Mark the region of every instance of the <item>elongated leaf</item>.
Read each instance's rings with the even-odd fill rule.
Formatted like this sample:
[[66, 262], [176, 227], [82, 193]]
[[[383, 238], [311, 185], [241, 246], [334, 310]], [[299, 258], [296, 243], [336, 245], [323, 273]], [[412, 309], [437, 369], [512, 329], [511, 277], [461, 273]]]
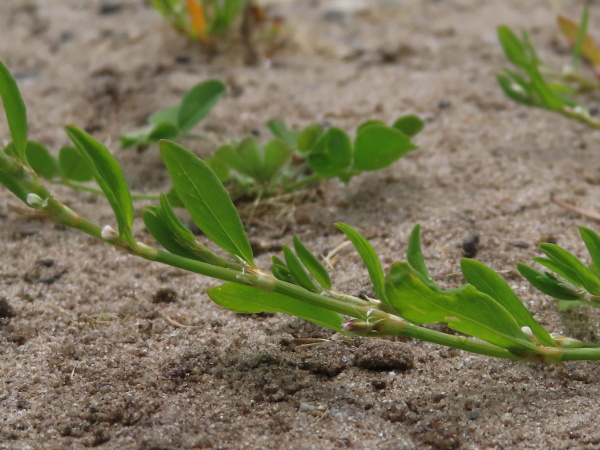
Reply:
[[60, 172], [65, 179], [81, 182], [91, 181], [94, 177], [93, 166], [91, 166], [89, 162], [75, 147], [65, 146], [60, 149], [58, 159]]
[[556, 346], [554, 341], [546, 330], [535, 320], [531, 314], [514, 293], [508, 284], [495, 272], [484, 264], [472, 259], [462, 259], [461, 264], [462, 272], [468, 282], [472, 285], [479, 291], [488, 295], [507, 310], [521, 327], [525, 326], [529, 327], [540, 344], [548, 346]]
[[600, 279], [593, 275], [588, 268], [573, 255], [567, 251], [556, 245], [544, 243], [538, 247], [552, 260], [551, 266], [542, 258], [534, 260], [554, 271], [573, 283], [582, 285], [586, 290], [594, 295], [600, 295]]
[[149, 137], [154, 127], [146, 127], [141, 129], [140, 129], [129, 132], [119, 136], [119, 140], [121, 144], [121, 148], [125, 149], [133, 147], [141, 147], [149, 145]]
[[0, 184], [4, 186], [22, 201], [27, 204], [27, 198], [31, 191], [28, 187], [25, 186], [16, 179], [4, 171], [0, 170]]
[[450, 293], [440, 292], [434, 290], [423, 282], [420, 275], [406, 263], [395, 263], [386, 278], [386, 289], [387, 297], [392, 305], [404, 319], [418, 324], [429, 323], [445, 323], [450, 327], [461, 332], [507, 349], [515, 350], [532, 348], [532, 343], [509, 312], [489, 296], [478, 291], [473, 286], [467, 285]]
[[311, 149], [308, 160], [311, 169], [316, 173], [331, 176], [344, 176], [347, 172], [352, 160], [352, 149], [349, 137], [344, 131], [335, 127], [331, 127], [319, 140]]
[[295, 299], [279, 293], [262, 291], [250, 286], [231, 283], [225, 284], [208, 290], [209, 297], [218, 304], [233, 311], [241, 313], [278, 312], [292, 315], [326, 328], [340, 332], [342, 327], [343, 319], [339, 314], [322, 308], [307, 304]]
[[544, 274], [527, 265], [521, 263], [517, 265], [518, 272], [524, 277], [537, 289], [545, 294], [560, 300], [577, 300], [581, 298], [581, 296], [577, 287], [569, 283], [560, 281], [548, 274]]
[[416, 115], [406, 115], [397, 119], [392, 126], [393, 128], [397, 129], [402, 132], [407, 136], [411, 138], [415, 136], [422, 131], [425, 125], [424, 121]]
[[47, 179], [52, 179], [58, 172], [58, 164], [56, 160], [44, 145], [35, 141], [27, 141], [27, 148], [26, 152], [27, 160], [32, 169], [41, 177]]
[[[581, 45], [581, 53], [596, 69], [600, 68], [600, 51], [594, 42], [590, 34], [585, 33]], [[580, 28], [578, 24], [565, 16], [559, 15], [557, 18], [558, 23], [563, 34], [572, 45], [575, 45]]]
[[266, 125], [275, 137], [280, 139], [290, 148], [295, 148], [297, 140], [302, 133], [301, 131], [290, 130], [283, 121], [277, 120], [269, 120]]
[[198, 259], [195, 255], [177, 241], [174, 237], [168, 224], [161, 215], [160, 208], [151, 206], [142, 211], [142, 218], [147, 229], [157, 242], [170, 252], [183, 257], [196, 260]]
[[593, 261], [593, 265], [596, 269], [596, 273], [600, 272], [600, 236], [596, 232], [589, 228], [585, 227], [579, 227], [580, 234]]
[[291, 283], [292, 284], [298, 284], [292, 275], [285, 262], [276, 256], [272, 256], [272, 267], [271, 269], [274, 276], [279, 280]]
[[195, 223], [206, 235], [211, 241], [231, 254], [239, 257], [249, 264], [254, 266], [252, 250], [238, 213], [233, 204], [228, 193], [216, 175], [205, 162], [183, 147], [170, 141], [160, 141], [160, 151], [178, 196], [190, 213]]
[[407, 253], [407, 261], [412, 268], [418, 273], [424, 283], [434, 290], [440, 290], [439, 288], [429, 273], [423, 255], [420, 240], [420, 225], [416, 225], [411, 232], [409, 239]]
[[27, 145], [28, 128], [26, 107], [17, 84], [11, 73], [2, 61], [0, 61], [0, 94], [4, 107], [13, 143], [14, 142], [18, 158], [25, 162]]
[[242, 140], [236, 150], [242, 159], [245, 173], [258, 181], [263, 182], [267, 181], [264, 169], [264, 149], [258, 140], [253, 137], [247, 137]]
[[505, 94], [505, 95], [518, 103], [526, 105], [535, 105], [535, 102], [532, 96], [528, 93], [527, 89], [520, 84], [513, 81], [506, 76], [501, 74], [497, 74], [496, 78], [499, 85]]
[[388, 166], [412, 150], [417, 148], [404, 133], [394, 128], [378, 125], [372, 125], [362, 129], [358, 134], [355, 141], [354, 160], [354, 165], [358, 170], [369, 171], [378, 170]]
[[193, 87], [185, 96], [181, 104], [178, 116], [178, 126], [184, 132], [188, 132], [198, 124], [201, 120], [205, 118], [218, 101], [222, 95], [226, 92], [226, 88], [224, 84], [217, 80], [208, 80]]
[[133, 239], [132, 230], [132, 226], [134, 217], [133, 206], [129, 189], [122, 170], [118, 162], [105, 147], [88, 134], [78, 128], [72, 127], [66, 127], [66, 131], [70, 138], [77, 148], [88, 160], [90, 165], [94, 167], [94, 177], [106, 196], [113, 210], [117, 220], [121, 238], [131, 244], [135, 243]]
[[498, 37], [501, 45], [508, 59], [517, 66], [524, 67], [529, 64], [530, 60], [522, 42], [511, 29], [505, 26], [500, 26], [497, 30]]
[[291, 274], [300, 286], [310, 291], [315, 292], [320, 291], [310, 278], [304, 267], [298, 258], [288, 246], [284, 246], [283, 249], [286, 265], [289, 270]]
[[378, 299], [384, 303], [388, 303], [386, 297], [384, 273], [378, 257], [373, 247], [368, 240], [361, 235], [355, 228], [343, 223], [336, 223], [335, 226], [343, 232], [352, 243], [361, 257], [368, 272], [373, 285], [374, 292]]
[[321, 286], [323, 288], [328, 290], [331, 289], [331, 280], [326, 269], [312, 252], [295, 236], [293, 238], [294, 248], [298, 257], [310, 273]]

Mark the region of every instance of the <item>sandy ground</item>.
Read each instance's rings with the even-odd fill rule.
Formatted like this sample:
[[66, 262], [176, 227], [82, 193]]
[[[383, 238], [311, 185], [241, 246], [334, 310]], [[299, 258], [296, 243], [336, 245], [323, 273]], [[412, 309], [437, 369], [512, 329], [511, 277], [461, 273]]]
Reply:
[[[281, 117], [292, 127], [325, 121], [350, 130], [367, 118], [390, 120], [410, 112], [426, 118], [427, 128], [416, 140], [422, 148], [382, 172], [362, 175], [346, 186], [332, 181], [290, 199], [264, 205], [247, 227], [263, 268], [294, 233], [319, 252], [345, 241], [331, 224], [340, 220], [360, 228], [372, 241], [386, 266], [404, 258], [407, 237], [414, 223], [422, 224], [424, 251], [432, 273], [446, 287], [462, 282], [459, 272], [463, 241], [476, 233], [481, 239], [476, 258], [502, 272], [544, 327], [586, 340], [599, 339], [599, 313], [586, 309], [559, 315], [553, 300], [532, 290], [513, 268], [539, 254], [535, 244], [552, 239], [580, 256], [585, 252], [577, 234], [577, 225], [598, 226], [549, 203], [550, 192], [587, 209], [597, 208], [600, 134], [561, 117], [521, 107], [504, 99], [493, 78], [505, 63], [494, 34], [497, 24], [528, 28], [544, 57], [559, 65], [568, 60], [565, 43], [557, 35], [551, 1], [355, 1], [350, 11], [342, 2], [300, 1], [278, 7], [288, 24], [289, 43], [257, 67], [244, 67], [238, 43], [229, 43], [222, 55], [208, 59], [199, 48], [174, 33], [143, 0], [5, 0], [0, 3], [0, 56], [17, 77], [30, 112], [31, 136], [56, 151], [69, 141], [61, 128], [67, 123], [85, 128], [114, 149], [136, 192], [159, 192], [170, 187], [155, 148], [142, 154], [118, 151], [116, 136], [140, 125], [151, 112], [176, 102], [186, 89], [207, 77], [224, 80], [231, 92], [196, 130], [215, 143], [257, 132], [266, 137], [265, 120]], [[0, 327], [0, 449], [93, 447], [155, 449], [194, 448], [358, 448], [599, 448], [600, 368], [594, 361], [547, 366], [500, 361], [410, 340], [347, 339], [284, 315], [238, 316], [211, 303], [204, 291], [217, 282], [124, 255], [79, 233], [38, 220], [5, 190], [0, 190], [0, 293], [17, 315]], [[335, 288], [353, 294], [369, 294], [371, 287], [357, 255], [347, 248], [335, 266]], [[102, 198], [57, 187], [55, 193], [98, 224], [112, 223], [111, 211]], [[319, 347], [298, 348], [294, 338], [331, 338]], [[210, 144], [193, 142], [200, 155], [212, 151]], [[138, 219], [135, 235], [152, 242]], [[600, 22], [600, 10], [592, 9], [592, 27]], [[5, 121], [0, 121], [0, 139], [8, 139]], [[581, 3], [564, 2], [578, 16]], [[166, 317], [194, 327], [176, 328]], [[137, 216], [147, 203], [136, 203]]]

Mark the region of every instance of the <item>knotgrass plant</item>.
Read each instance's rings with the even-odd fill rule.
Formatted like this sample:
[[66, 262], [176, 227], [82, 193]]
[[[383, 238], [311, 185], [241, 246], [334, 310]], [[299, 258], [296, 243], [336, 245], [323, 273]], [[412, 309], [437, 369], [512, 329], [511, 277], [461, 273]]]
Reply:
[[[549, 334], [533, 317], [502, 278], [490, 268], [474, 260], [462, 260], [461, 267], [468, 284], [452, 290], [442, 290], [433, 280], [426, 267], [421, 249], [418, 225], [409, 237], [407, 261], [393, 264], [386, 275], [372, 245], [353, 227], [339, 222], [337, 226], [355, 246], [368, 271], [376, 298], [360, 298], [333, 290], [329, 274], [318, 258], [297, 238], [293, 238], [293, 247], [284, 247], [283, 259], [274, 257], [271, 274], [258, 267], [240, 217], [223, 185], [209, 165], [178, 144], [163, 139], [158, 146], [179, 198], [205, 236], [224, 252], [217, 254], [198, 242], [174, 214], [167, 198], [163, 196], [159, 206], [149, 207], [142, 214], [146, 227], [164, 250], [146, 244], [136, 239], [133, 233], [134, 211], [130, 192], [121, 168], [108, 149], [82, 130], [68, 125], [66, 132], [83, 159], [85, 159], [114, 212], [116, 226], [94, 224], [66, 206], [47, 189], [29, 161], [26, 109], [16, 83], [4, 64], [0, 63], [0, 91], [12, 140], [12, 149], [0, 151], [0, 182], [27, 205], [54, 222], [79, 230], [133, 255], [224, 281], [222, 285], [207, 290], [209, 297], [218, 304], [240, 313], [279, 312], [293, 315], [340, 333], [365, 336], [405, 336], [485, 355], [514, 360], [553, 363], [569, 360], [600, 359], [600, 348], [577, 340]], [[465, 335], [456, 335], [429, 329], [422, 324], [443, 323]]]
[[345, 131], [336, 127], [325, 128], [318, 124], [312, 124], [300, 131], [289, 130], [282, 121], [270, 121], [266, 124], [276, 138], [263, 145], [255, 137], [247, 137], [241, 141], [222, 146], [207, 161], [223, 182], [229, 186], [234, 197], [243, 196], [261, 197], [294, 190], [326, 178], [337, 178], [346, 183], [353, 177], [365, 171], [374, 171], [387, 167], [411, 151], [419, 148], [410, 140], [423, 129], [424, 123], [418, 116], [408, 115], [398, 119], [390, 126], [380, 121], [372, 120], [365, 122], [357, 128], [354, 143]]
[[153, 6], [171, 25], [174, 29], [193, 40], [198, 40], [204, 44], [209, 44], [212, 37], [229, 29], [247, 5], [249, 0], [150, 0]]
[[600, 122], [590, 114], [590, 110], [574, 98], [575, 94], [600, 88], [599, 81], [585, 78], [580, 69], [580, 60], [582, 56], [591, 63], [597, 76], [600, 65], [600, 53], [587, 32], [589, 10], [585, 7], [580, 25], [560, 15], [558, 21], [564, 35], [573, 45], [572, 66], [561, 74], [549, 69], [540, 58], [527, 32], [523, 31], [520, 38], [510, 28], [503, 26], [498, 27], [498, 38], [508, 60], [516, 66], [517, 70], [505, 69], [496, 76], [499, 85], [507, 96], [518, 103], [557, 112], [567, 117], [580, 121], [593, 128], [600, 129]]
[[217, 80], [207, 80], [196, 85], [187, 92], [179, 104], [154, 112], [148, 119], [148, 126], [142, 129], [127, 133], [119, 137], [123, 149], [135, 147], [141, 150], [164, 139], [176, 140], [182, 138], [196, 138], [189, 132], [204, 119], [226, 91], [225, 85]]

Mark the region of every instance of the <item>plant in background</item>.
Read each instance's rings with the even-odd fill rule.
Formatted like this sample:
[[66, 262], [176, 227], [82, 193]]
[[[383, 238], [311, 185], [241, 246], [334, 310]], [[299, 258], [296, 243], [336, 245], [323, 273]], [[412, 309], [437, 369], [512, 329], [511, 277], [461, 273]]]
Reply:
[[356, 136], [353, 143], [346, 132], [336, 127], [326, 129], [321, 125], [313, 124], [300, 131], [289, 130], [282, 121], [271, 121], [266, 124], [276, 138], [263, 145], [255, 137], [248, 137], [239, 142], [235, 142], [218, 148], [213, 156], [206, 160], [223, 182], [230, 186], [234, 197], [239, 195], [261, 197], [294, 190], [326, 178], [338, 178], [344, 182], [365, 171], [372, 171], [385, 168], [411, 151], [418, 148], [410, 139], [422, 130], [424, 122], [414, 114], [400, 117], [391, 127], [380, 121], [370, 120], [357, 127]]
[[171, 25], [174, 29], [191, 39], [198, 40], [204, 44], [209, 44], [212, 37], [229, 29], [237, 18], [248, 4], [249, 0], [150, 0], [153, 6]]
[[226, 91], [225, 85], [217, 80], [208, 80], [196, 85], [185, 94], [180, 104], [157, 111], [148, 118], [148, 126], [142, 129], [127, 133], [119, 137], [123, 149], [134, 147], [142, 150], [152, 144], [158, 143], [162, 139], [168, 139], [173, 140], [183, 138], [194, 138], [189, 133], [200, 121], [204, 119]]
[[534, 261], [562, 277], [562, 280], [548, 272], [543, 273], [525, 264], [518, 264], [518, 271], [526, 278], [539, 290], [557, 299], [559, 308], [562, 311], [578, 306], [587, 305], [600, 308], [600, 236], [590, 228], [580, 227], [579, 231], [592, 260], [592, 264], [586, 265], [575, 256], [557, 245], [546, 243], [540, 244], [540, 248], [546, 256], [534, 258]]
[[547, 68], [539, 57], [531, 41], [528, 33], [524, 31], [520, 39], [509, 27], [503, 26], [498, 27], [498, 37], [507, 58], [516, 66], [518, 70], [505, 69], [496, 76], [499, 85], [508, 97], [519, 103], [556, 112], [584, 123], [593, 128], [600, 129], [600, 122], [591, 115], [588, 109], [572, 97], [579, 92], [588, 91], [600, 87], [598, 80], [587, 80], [581, 73], [580, 60], [582, 56], [591, 63], [597, 75], [600, 64], [600, 53], [587, 32], [589, 11], [587, 6], [583, 13], [580, 25], [559, 15], [558, 21], [564, 35], [573, 44], [572, 67], [562, 74], [558, 74]]
[[[206, 163], [184, 148], [170, 141], [160, 141], [160, 151], [178, 196], [204, 235], [225, 253], [218, 255], [197, 241], [175, 216], [168, 201], [163, 197], [160, 205], [146, 209], [142, 214], [145, 225], [165, 251], [137, 241], [133, 233], [134, 211], [130, 193], [120, 166], [107, 149], [84, 131], [68, 126], [66, 132], [80, 154], [89, 164], [115, 215], [116, 226], [93, 224], [68, 207], [49, 192], [29, 163], [26, 109], [15, 81], [4, 65], [0, 62], [0, 91], [13, 143], [10, 151], [0, 150], [0, 182], [29, 206], [53, 221], [81, 231], [134, 255], [221, 280], [226, 283], [208, 290], [209, 297], [220, 305], [239, 313], [280, 312], [293, 315], [341, 333], [366, 336], [406, 336], [476, 353], [514, 360], [554, 363], [567, 360], [600, 359], [600, 348], [577, 340], [549, 334], [531, 315], [503, 279], [488, 267], [474, 260], [462, 260], [461, 268], [468, 284], [452, 290], [444, 290], [437, 286], [427, 271], [420, 246], [419, 227], [415, 227], [409, 239], [407, 262], [396, 263], [385, 273], [371, 244], [356, 230], [345, 224], [336, 224], [355, 246], [368, 271], [376, 298], [361, 298], [333, 291], [329, 275], [317, 256], [295, 237], [292, 247], [284, 247], [283, 258], [273, 258], [272, 273], [260, 269], [254, 261], [252, 249], [238, 213], [219, 179]], [[464, 336], [432, 330], [421, 325], [430, 323], [444, 323]]]

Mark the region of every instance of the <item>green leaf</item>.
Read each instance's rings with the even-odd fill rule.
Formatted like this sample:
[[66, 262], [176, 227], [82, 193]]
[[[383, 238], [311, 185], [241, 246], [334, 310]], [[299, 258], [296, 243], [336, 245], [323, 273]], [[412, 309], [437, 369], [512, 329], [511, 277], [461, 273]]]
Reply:
[[148, 143], [155, 143], [163, 139], [176, 139], [179, 134], [179, 129], [174, 125], [167, 122], [163, 122], [158, 124], [152, 129], [148, 135]]
[[328, 176], [335, 176], [342, 177], [347, 173], [352, 160], [352, 149], [350, 140], [347, 134], [342, 130], [333, 126], [324, 134], [314, 146], [310, 152], [308, 159], [309, 167], [316, 173]]
[[424, 121], [416, 115], [406, 115], [397, 119], [392, 126], [393, 128], [397, 129], [403, 133], [410, 138], [415, 136], [422, 131], [425, 125]]
[[159, 146], [163, 160], [171, 177], [175, 190], [196, 224], [206, 235], [211, 241], [231, 254], [239, 257], [254, 267], [252, 250], [239, 215], [232, 202], [228, 193], [216, 175], [208, 165], [190, 151], [179, 145], [169, 141], [161, 141]]
[[31, 189], [25, 186], [20, 182], [16, 179], [4, 171], [0, 170], [0, 184], [4, 186], [22, 201], [27, 204], [27, 196], [31, 193]]
[[240, 156], [243, 163], [242, 172], [256, 180], [262, 182], [266, 182], [267, 180], [264, 169], [264, 149], [258, 140], [253, 137], [247, 137], [241, 141], [236, 150]]
[[92, 180], [94, 176], [93, 166], [89, 162], [75, 147], [65, 146], [60, 149], [58, 159], [60, 171], [62, 175], [65, 179], [81, 182], [86, 182]]
[[585, 227], [580, 227], [579, 230], [583, 240], [590, 255], [592, 259], [594, 268], [596, 269], [596, 273], [600, 272], [600, 236], [596, 232], [589, 228]]
[[518, 103], [526, 105], [531, 105], [535, 106], [535, 102], [532, 97], [528, 92], [528, 88], [519, 83], [514, 82], [506, 76], [501, 74], [497, 74], [496, 78], [499, 85], [504, 92], [507, 97]]
[[300, 260], [323, 289], [331, 290], [331, 279], [326, 269], [312, 252], [295, 236], [293, 238], [294, 248], [298, 257]]
[[373, 125], [363, 129], [357, 136], [355, 142], [354, 165], [358, 170], [369, 171], [378, 170], [388, 166], [412, 150], [417, 148], [404, 133], [393, 128], [379, 125]]
[[264, 149], [265, 154], [264, 159], [264, 167], [263, 169], [264, 175], [267, 181], [271, 181], [280, 170], [289, 162], [293, 152], [289, 145], [285, 142], [276, 138], [267, 143]]
[[468, 282], [481, 292], [488, 295], [507, 310], [521, 327], [525, 326], [529, 327], [540, 344], [548, 346], [557, 346], [550, 335], [532, 316], [502, 277], [485, 265], [473, 259], [462, 259], [461, 264], [462, 272]]
[[196, 260], [198, 259], [195, 255], [177, 241], [172, 233], [168, 223], [161, 214], [159, 207], [151, 206], [145, 209], [142, 213], [142, 218], [147, 229], [160, 245], [170, 252], [183, 257]]
[[272, 265], [271, 270], [273, 274], [278, 280], [287, 282], [293, 284], [298, 284], [292, 275], [285, 262], [276, 256], [272, 256]]
[[545, 258], [534, 258], [534, 261], [538, 262], [562, 276], [574, 284], [582, 286], [590, 293], [594, 295], [600, 295], [600, 280], [590, 272], [590, 270], [573, 255], [567, 251], [558, 246], [553, 244], [543, 243], [539, 247], [550, 259], [550, 261]]
[[360, 132], [368, 127], [375, 125], [386, 126], [388, 125], [384, 122], [380, 120], [367, 120], [359, 125], [356, 130], [356, 134], [360, 133]]
[[226, 183], [229, 179], [229, 168], [227, 164], [223, 161], [213, 156], [205, 159], [205, 161], [214, 172], [222, 183]]
[[416, 225], [411, 232], [409, 239], [407, 253], [407, 262], [416, 272], [420, 276], [422, 281], [432, 289], [441, 291], [429, 273], [423, 255], [420, 240], [420, 225]]
[[119, 136], [119, 140], [121, 144], [121, 148], [125, 149], [133, 147], [141, 147], [149, 145], [149, 137], [153, 130], [153, 127], [145, 127], [145, 128], [137, 130], [132, 131]]
[[304, 267], [298, 258], [288, 246], [284, 246], [283, 249], [286, 265], [291, 274], [297, 282], [299, 286], [312, 292], [318, 292], [319, 290], [315, 284], [313, 283], [308, 274], [305, 270]]
[[301, 131], [296, 131], [288, 129], [284, 122], [279, 120], [269, 120], [266, 125], [275, 137], [280, 139], [290, 148], [295, 148], [297, 140], [302, 133]]
[[524, 277], [538, 290], [545, 294], [560, 300], [577, 300], [581, 298], [578, 288], [572, 284], [557, 280], [557, 279], [549, 274], [544, 274], [525, 264], [519, 263], [517, 266], [519, 273]]
[[158, 125], [162, 123], [167, 123], [173, 125], [174, 127], [178, 127], [178, 118], [180, 110], [180, 105], [176, 105], [158, 111], [152, 114], [148, 118], [148, 122], [152, 125]]
[[401, 316], [407, 320], [418, 324], [429, 323], [445, 323], [451, 328], [509, 350], [531, 349], [533, 344], [525, 334], [510, 313], [491, 297], [478, 291], [473, 286], [467, 285], [451, 292], [441, 292], [434, 290], [423, 281], [418, 273], [406, 263], [395, 263], [386, 278], [386, 291], [388, 300]]
[[56, 160], [44, 145], [35, 141], [28, 141], [27, 144], [26, 154], [27, 160], [32, 169], [41, 177], [50, 180], [58, 173], [58, 165]]
[[356, 229], [344, 223], [336, 223], [335, 226], [343, 232], [352, 243], [361, 257], [371, 280], [375, 294], [379, 300], [384, 303], [388, 303], [385, 290], [385, 280], [382, 267], [378, 257], [373, 247], [368, 240], [361, 235]]
[[87, 133], [77, 128], [68, 126], [66, 132], [76, 147], [87, 159], [90, 165], [94, 167], [94, 176], [109, 202], [117, 219], [120, 237], [131, 245], [135, 245], [132, 232], [132, 226], [134, 217], [132, 200], [128, 186], [122, 170], [118, 162], [106, 148]]
[[497, 30], [498, 37], [505, 54], [510, 61], [514, 64], [521, 67], [527, 66], [530, 62], [529, 58], [522, 42], [511, 29], [505, 26], [499, 26]]
[[205, 118], [218, 101], [222, 95], [226, 92], [226, 88], [224, 84], [217, 80], [208, 80], [193, 87], [185, 96], [181, 104], [178, 116], [178, 127], [184, 132], [188, 132], [198, 124], [201, 120]]
[[302, 154], [309, 153], [324, 134], [324, 129], [321, 125], [317, 124], [311, 124], [304, 129], [301, 133], [297, 140], [297, 144], [298, 152]]
[[13, 143], [14, 142], [17, 154], [16, 155], [20, 160], [26, 162], [26, 155], [28, 130], [27, 115], [26, 108], [17, 84], [11, 73], [2, 61], [0, 61], [0, 94], [4, 107]]
[[344, 320], [341, 315], [326, 309], [311, 305], [279, 293], [262, 291], [250, 286], [231, 283], [225, 284], [208, 290], [209, 297], [218, 304], [230, 310], [240, 313], [247, 313], [272, 312], [289, 314], [318, 325], [338, 332], [342, 332], [342, 325]]

